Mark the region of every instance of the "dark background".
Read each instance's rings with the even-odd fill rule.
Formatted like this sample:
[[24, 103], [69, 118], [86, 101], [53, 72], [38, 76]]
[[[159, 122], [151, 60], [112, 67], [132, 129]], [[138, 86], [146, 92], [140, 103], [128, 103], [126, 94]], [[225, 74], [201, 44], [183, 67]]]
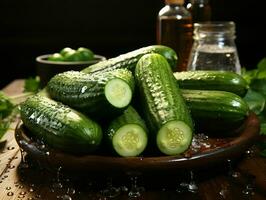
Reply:
[[[74, 48], [82, 46], [90, 48], [97, 54], [103, 55], [107, 57], [112, 57], [131, 50], [156, 43], [155, 36], [156, 18], [158, 11], [162, 8], [164, 4], [163, 0], [136, 0], [132, 1], [118, 0], [98, 1], [84, 0], [0, 0], [0, 87], [2, 87], [15, 78], [25, 78], [35, 75], [35, 57], [40, 55], [58, 51], [64, 47], [68, 46]], [[256, 0], [246, 2], [242, 0], [211, 0], [212, 12], [212, 20], [233, 20], [236, 24], [236, 42], [239, 54], [241, 65], [249, 69], [254, 68], [259, 60], [266, 56], [265, 21], [265, 8], [261, 5], [262, 1]]]

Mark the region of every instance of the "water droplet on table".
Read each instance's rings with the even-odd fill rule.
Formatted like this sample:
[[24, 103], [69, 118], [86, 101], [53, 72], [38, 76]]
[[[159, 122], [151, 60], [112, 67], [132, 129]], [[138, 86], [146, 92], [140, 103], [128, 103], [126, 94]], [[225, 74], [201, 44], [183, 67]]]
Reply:
[[251, 196], [255, 194], [254, 192], [255, 188], [255, 182], [256, 178], [255, 176], [251, 174], [247, 174], [248, 177], [246, 178], [248, 178], [247, 183], [245, 186], [245, 188], [246, 189], [242, 190], [242, 193], [246, 195]]
[[223, 187], [222, 188], [220, 192], [218, 193], [223, 197], [221, 198], [226, 199], [229, 195], [229, 191], [230, 193], [229, 188], [230, 185], [229, 184], [225, 184], [221, 186]]
[[107, 187], [103, 190], [101, 192], [104, 197], [110, 198], [114, 198], [120, 195], [120, 188], [117, 188], [113, 186], [113, 181], [111, 177], [107, 178]]
[[12, 150], [16, 148], [12, 146], [10, 146], [6, 148], [8, 149], [6, 150]]
[[145, 188], [143, 187], [139, 187], [137, 184], [138, 177], [136, 176], [131, 176], [130, 178], [131, 182], [131, 186], [130, 190], [128, 194], [128, 197], [132, 198], [136, 198], [141, 196], [141, 192], [142, 194], [145, 190]]
[[241, 173], [236, 171], [235, 172], [232, 165], [232, 161], [229, 159], [227, 160], [228, 168], [228, 175], [234, 178], [237, 178], [241, 176]]
[[13, 192], [9, 192], [8, 191], [7, 196], [13, 196], [15, 194]]
[[11, 187], [6, 187], [6, 190], [11, 190]]
[[17, 166], [13, 165], [9, 165], [8, 169], [9, 167], [9, 169], [13, 169]]
[[22, 191], [18, 194], [23, 195], [27, 194], [26, 193], [25, 191]]

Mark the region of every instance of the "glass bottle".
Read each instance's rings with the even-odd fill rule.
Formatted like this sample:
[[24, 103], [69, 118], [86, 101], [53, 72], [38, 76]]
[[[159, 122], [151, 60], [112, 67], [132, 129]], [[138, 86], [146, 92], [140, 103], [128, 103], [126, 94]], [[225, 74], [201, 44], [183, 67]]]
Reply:
[[160, 44], [168, 46], [172, 48], [176, 51], [178, 58], [178, 62], [175, 71], [187, 71], [187, 66], [188, 58], [190, 53], [193, 42], [193, 29], [192, 18], [190, 13], [184, 6], [184, 0], [165, 0], [165, 6], [160, 11], [158, 15], [157, 22], [157, 44]]
[[191, 13], [192, 17], [192, 19], [193, 23], [197, 22], [210, 21], [211, 19], [211, 7], [209, 3], [209, 0], [189, 0], [188, 4], [186, 6], [187, 10]]
[[188, 70], [214, 70], [233, 71], [239, 74], [241, 69], [239, 60], [236, 46], [234, 41], [235, 39], [235, 22], [204, 22], [200, 23], [194, 23], [194, 43], [191, 52], [190, 58], [188, 64]]

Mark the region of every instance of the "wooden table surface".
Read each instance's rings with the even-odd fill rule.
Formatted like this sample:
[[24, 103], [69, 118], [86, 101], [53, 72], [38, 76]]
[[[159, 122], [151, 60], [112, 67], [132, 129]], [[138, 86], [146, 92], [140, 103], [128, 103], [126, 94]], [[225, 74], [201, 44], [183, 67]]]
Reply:
[[[144, 186], [145, 190], [139, 197], [133, 198], [129, 198], [128, 194], [132, 185], [129, 181], [124, 180], [124, 182], [114, 181], [113, 186], [120, 189], [120, 195], [114, 198], [109, 198], [103, 195], [104, 189], [108, 188], [108, 184], [107, 177], [99, 176], [99, 178], [87, 178], [87, 176], [77, 177], [70, 175], [61, 173], [59, 168], [53, 172], [43, 169], [42, 166], [21, 153], [14, 137], [14, 130], [16, 123], [12, 124], [13, 129], [8, 131], [3, 138], [6, 142], [0, 142], [0, 200], [13, 200], [17, 199], [24, 200], [30, 200], [37, 199], [46, 200], [61, 199], [66, 200], [81, 199], [136, 199], [159, 200], [169, 199], [174, 200], [178, 199], [205, 200], [227, 199], [231, 200], [240, 199], [248, 199], [261, 200], [266, 199], [266, 158], [259, 157], [257, 148], [253, 147], [244, 154], [242, 158], [228, 164], [221, 165], [210, 169], [194, 172], [194, 179], [189, 178], [190, 172], [184, 175], [185, 179], [180, 179], [179, 174], [164, 177], [163, 181], [156, 177], [163, 177], [163, 175], [157, 176], [157, 174], [148, 177], [140, 176], [138, 183], [139, 186]], [[16, 80], [3, 89], [6, 94], [13, 95], [22, 93], [23, 84], [23, 80]]]

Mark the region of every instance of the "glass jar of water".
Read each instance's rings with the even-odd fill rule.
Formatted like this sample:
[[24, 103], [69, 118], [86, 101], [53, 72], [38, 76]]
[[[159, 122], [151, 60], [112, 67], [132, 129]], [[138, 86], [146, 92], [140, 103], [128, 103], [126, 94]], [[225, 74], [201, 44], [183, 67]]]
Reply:
[[240, 74], [241, 68], [236, 47], [234, 40], [235, 40], [235, 22], [203, 22], [201, 23], [194, 23], [194, 41], [189, 60], [188, 65], [188, 70], [212, 70], [233, 71]]

